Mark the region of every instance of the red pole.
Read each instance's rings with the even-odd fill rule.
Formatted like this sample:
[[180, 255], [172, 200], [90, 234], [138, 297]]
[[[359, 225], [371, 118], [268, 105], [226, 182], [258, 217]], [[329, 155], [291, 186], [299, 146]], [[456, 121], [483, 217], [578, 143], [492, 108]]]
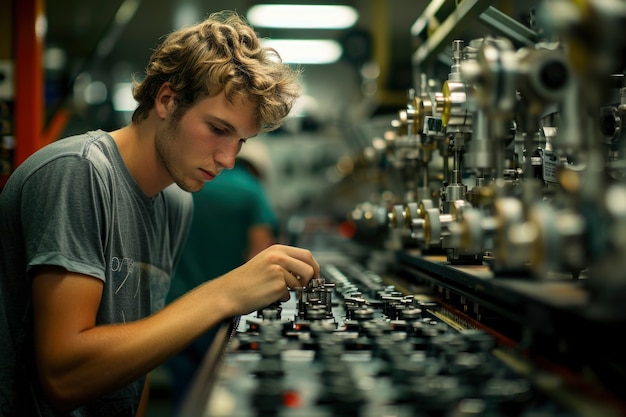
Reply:
[[34, 152], [46, 144], [42, 134], [45, 116], [43, 55], [46, 25], [44, 10], [44, 0], [18, 0], [14, 2], [15, 11], [14, 31], [15, 71], [15, 107], [14, 111], [15, 119], [15, 147], [14, 162], [15, 168]]

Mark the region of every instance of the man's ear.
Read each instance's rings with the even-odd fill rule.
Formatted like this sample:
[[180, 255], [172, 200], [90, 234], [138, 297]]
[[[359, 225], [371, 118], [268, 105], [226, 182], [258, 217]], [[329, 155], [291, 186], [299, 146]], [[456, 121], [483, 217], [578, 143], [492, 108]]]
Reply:
[[174, 105], [174, 100], [175, 94], [171, 87], [171, 83], [165, 82], [160, 87], [155, 98], [155, 103], [154, 105], [156, 114], [162, 119], [165, 119], [168, 113], [169, 112], [173, 111]]

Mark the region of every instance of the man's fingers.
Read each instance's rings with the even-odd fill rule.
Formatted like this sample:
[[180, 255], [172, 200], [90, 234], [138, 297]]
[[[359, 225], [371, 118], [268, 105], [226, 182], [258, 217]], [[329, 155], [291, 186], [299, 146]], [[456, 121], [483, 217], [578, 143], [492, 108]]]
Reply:
[[286, 302], [290, 300], [290, 292], [288, 290], [284, 292], [286, 293], [280, 298], [281, 303], [282, 302]]
[[294, 276], [295, 279], [300, 281], [299, 286], [306, 286], [309, 281], [314, 277], [319, 277], [319, 266], [310, 264], [299, 260], [294, 258], [289, 258], [285, 260], [285, 265], [281, 265], [284, 269]]
[[320, 273], [320, 267], [317, 261], [309, 250], [288, 246], [283, 246], [285, 251], [288, 256], [286, 260], [287, 265], [282, 265], [284, 268], [298, 276], [304, 277], [308, 280], [313, 277], [318, 277]]
[[285, 281], [287, 285], [290, 289], [295, 289], [304, 287], [309, 280], [308, 279], [304, 279], [300, 276], [289, 271], [286, 271]]

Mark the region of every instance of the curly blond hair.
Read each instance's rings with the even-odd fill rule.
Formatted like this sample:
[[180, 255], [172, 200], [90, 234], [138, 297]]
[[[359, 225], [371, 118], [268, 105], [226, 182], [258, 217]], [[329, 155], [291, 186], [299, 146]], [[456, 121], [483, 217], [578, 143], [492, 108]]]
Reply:
[[175, 117], [180, 118], [188, 108], [198, 100], [224, 92], [231, 103], [236, 95], [242, 95], [257, 104], [258, 126], [261, 132], [276, 130], [283, 122], [300, 94], [299, 76], [302, 70], [283, 63], [278, 53], [273, 49], [260, 46], [261, 42], [254, 30], [243, 18], [233, 11], [223, 11], [210, 15], [201, 23], [172, 32], [153, 53], [145, 70], [145, 78], [141, 81], [133, 78], [133, 95], [138, 105], [132, 116], [133, 123], [137, 123], [147, 117], [154, 104], [156, 94], [163, 83], [171, 82], [173, 91], [177, 92]]

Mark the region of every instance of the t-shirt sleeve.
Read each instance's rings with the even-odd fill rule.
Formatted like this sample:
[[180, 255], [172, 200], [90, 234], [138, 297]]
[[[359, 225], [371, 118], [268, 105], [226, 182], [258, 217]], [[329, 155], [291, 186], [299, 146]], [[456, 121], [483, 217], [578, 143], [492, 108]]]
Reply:
[[60, 266], [70, 271], [105, 279], [105, 262], [103, 254], [103, 235], [106, 220], [104, 200], [110, 198], [102, 180], [90, 162], [78, 156], [71, 155], [58, 158], [41, 167], [30, 176], [24, 185], [22, 204], [22, 226], [26, 244], [26, 253], [29, 272], [34, 267], [40, 265], [51, 265]]

